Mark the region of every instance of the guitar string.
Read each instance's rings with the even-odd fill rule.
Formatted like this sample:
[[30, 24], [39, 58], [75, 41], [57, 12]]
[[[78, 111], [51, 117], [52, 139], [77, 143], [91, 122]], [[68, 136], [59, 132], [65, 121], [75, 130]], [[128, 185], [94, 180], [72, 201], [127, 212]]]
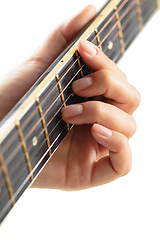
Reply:
[[[28, 119], [30, 119], [30, 118], [35, 112], [37, 109], [35, 109], [35, 111], [33, 111], [27, 119], [23, 122], [21, 126], [23, 127], [23, 126]], [[53, 92], [54, 88], [58, 85], [56, 84], [51, 90], [46, 97], [42, 100], [41, 104], [42, 104], [44, 100], [48, 97], [52, 90]], [[76, 63], [79, 58], [77, 59], [76, 60], [68, 70], [70, 70], [70, 69], [74, 64], [75, 63]], [[66, 73], [62, 76], [60, 80], [63, 79], [63, 78], [67, 72], [66, 70]], [[105, 37], [101, 43], [103, 43], [103, 42], [106, 38]], [[103, 28], [102, 28], [98, 34], [102, 31]], [[58, 97], [62, 96], [61, 95], [60, 93]], [[132, 3], [135, 1], [136, 0], [133, 0]], [[97, 37], [95, 36], [93, 40]], [[38, 120], [41, 121], [41, 118]], [[11, 138], [13, 137], [12, 135]], [[3, 147], [5, 147], [4, 145]], [[11, 142], [11, 139], [10, 140]]]
[[[21, 188], [22, 185], [26, 185], [23, 183], [27, 181], [30, 179], [30, 174], [33, 174], [41, 163], [46, 155], [48, 154], [49, 150], [48, 148], [47, 151], [43, 154], [41, 158], [36, 164], [32, 170], [32, 173], [29, 173], [27, 177], [25, 178], [23, 182], [20, 186], [19, 188]], [[15, 178], [14, 177], [14, 181], [12, 181], [14, 187], [14, 183], [16, 183], [16, 180], [20, 178], [19, 177], [23, 175], [24, 173], [25, 168], [24, 167], [19, 175], [17, 174]], [[52, 142], [51, 146], [51, 148], [54, 144], [59, 138], [63, 132], [66, 128], [66, 125], [65, 128], [63, 128], [61, 132], [58, 135], [58, 139], [56, 136], [56, 139]], [[1, 200], [3, 196], [3, 199], [4, 198], [6, 194], [7, 196], [8, 192], [5, 188], [5, 192], [3, 192], [3, 195], [1, 193]], [[4, 180], [0, 182], [2, 183], [0, 184], [4, 183], [4, 184], [0, 186], [1, 189], [5, 184], [5, 181]], [[19, 194], [17, 193], [16, 195], [15, 193], [13, 194], [14, 198]], [[41, 148], [45, 142], [43, 142], [40, 147]], [[62, 117], [57, 124], [58, 126], [58, 124], [62, 119]], [[14, 170], [17, 166], [15, 168], [15, 164], [12, 169], [14, 168]], [[69, 99], [71, 96], [71, 95], [67, 98]], [[34, 157], [36, 155], [35, 153]], [[17, 189], [16, 193], [18, 191]], [[19, 160], [21, 160], [20, 158]]]
[[[17, 190], [13, 195], [15, 199], [16, 199], [16, 198], [25, 186], [30, 178], [30, 175], [28, 175], [20, 186]], [[8, 208], [10, 208], [10, 204], [11, 200], [8, 200], [8, 201], [5, 206], [4, 206], [2, 211], [1, 212], [1, 217], [2, 216], [6, 214], [4, 213], [8, 211]], [[43, 159], [41, 161], [37, 163], [33, 170], [35, 171], [35, 167], [37, 168]], [[59, 134], [55, 140], [56, 142], [57, 140], [60, 136], [64, 129], [63, 129], [61, 133]], [[53, 144], [54, 146], [54, 141], [51, 145], [51, 148]], [[3, 194], [3, 198], [5, 197]], [[0, 221], [1, 219], [1, 218], [0, 216]], [[28, 188], [28, 185], [27, 186]]]
[[[117, 23], [115, 23], [108, 33], [102, 40], [98, 46], [99, 47], [103, 43], [113, 30], [117, 27]], [[131, 4], [130, 5], [129, 11], [127, 7], [126, 11], [123, 14], [120, 19], [120, 21], [126, 16], [131, 9], [133, 4], [135, 0], [133, 0]], [[72, 81], [73, 78], [74, 81], [74, 79], [78, 73], [79, 73], [81, 69], [79, 69], [77, 73], [75, 75], [67, 85], [63, 90], [61, 93], [63, 93], [70, 84]], [[35, 124], [31, 130], [27, 133], [25, 137], [27, 138], [28, 134], [29, 136], [31, 131], [32, 133], [33, 131], [39, 123], [41, 121], [38, 121], [37, 124]], [[56, 102], [59, 97], [59, 95], [50, 106], [44, 114], [44, 116], [46, 115], [55, 102]], [[135, 11], [130, 15], [129, 20], [136, 14], [136, 9], [134, 9]], [[122, 32], [126, 26], [127, 25], [129, 21], [125, 21], [127, 22], [124, 24], [123, 23]], [[113, 42], [118, 35], [118, 32], [117, 32], [114, 38], [115, 39], [112, 39]], [[71, 67], [67, 70], [69, 71], [72, 67], [76, 61], [70, 66]], [[93, 42], [95, 40], [96, 36], [95, 36], [91, 42]], [[43, 132], [45, 131], [43, 130], [42, 130]], [[102, 30], [104, 27], [101, 29]], [[50, 123], [47, 125], [48, 126]], [[79, 57], [80, 59], [80, 56]]]
[[[30, 129], [30, 130], [25, 137], [25, 140], [29, 139], [28, 138], [29, 135], [30, 137], [30, 132], [34, 132], [33, 131], [41, 121], [41, 119], [39, 119], [33, 127], [33, 128]], [[50, 109], [58, 99], [60, 97], [58, 96], [50, 106], [44, 114], [44, 116], [47, 114]], [[109, 36], [112, 31], [112, 29], [114, 30], [116, 26], [116, 23], [115, 23], [112, 28], [109, 32], [107, 35], [107, 38]], [[68, 86], [68, 85], [67, 83], [67, 87], [64, 88], [62, 92], [63, 93], [66, 89]], [[71, 80], [69, 83], [69, 85], [71, 81], [74, 79], [76, 75], [71, 79]], [[24, 125], [20, 126], [23, 127], [23, 126]], [[73, 65], [72, 63], [72, 65], [71, 68]], [[78, 72], [79, 74], [79, 71]]]
[[105, 51], [104, 50], [104, 52], [105, 52]]
[[[60, 109], [63, 107], [62, 105]], [[69, 82], [68, 86], [70, 84]], [[54, 118], [53, 116], [52, 120]], [[129, 22], [129, 21], [128, 20], [128, 22]], [[126, 21], [126, 23], [127, 23], [127, 22]], [[115, 37], [114, 36], [114, 38], [115, 38]], [[103, 40], [102, 39], [102, 41], [103, 41]], [[100, 44], [101, 44], [101, 43], [100, 42]], [[104, 51], [105, 53], [105, 50]], [[72, 80], [71, 79], [71, 81], [72, 81]], [[59, 111], [60, 111], [60, 110], [59, 109]], [[62, 120], [62, 119], [61, 118], [61, 120]]]
[[[66, 72], [61, 78], [60, 80], [64, 78], [64, 77], [67, 73], [77, 61], [80, 57], [79, 57], [70, 67]], [[35, 109], [35, 111], [34, 111], [30, 114], [29, 118], [27, 118], [22, 124], [22, 128], [23, 126], [28, 119], [30, 119], [35, 112], [37, 109]], [[51, 89], [51, 90], [46, 97], [42, 100], [41, 105], [43, 102], [49, 95], [53, 90], [55, 87], [55, 85], [53, 89]], [[41, 123], [41, 120], [42, 116], [38, 121], [33, 128], [34, 130], [39, 123], [40, 121]], [[54, 104], [61, 95], [61, 93], [55, 100], [52, 105]], [[108, 33], [105, 38], [102, 40], [101, 45], [104, 41], [108, 36]], [[14, 133], [11, 137], [10, 141], [12, 141], [13, 136], [14, 138]], [[102, 28], [99, 33], [102, 31], [106, 24], [102, 27]], [[50, 108], [48, 108], [48, 109], [44, 115], [45, 116], [47, 112], [48, 112]], [[133, 0], [131, 4], [131, 6], [134, 2], [134, 0]], [[96, 37], [97, 36], [95, 36], [93, 40], [92, 40], [93, 42]], [[25, 136], [26, 139], [28, 134]], [[113, 13], [112, 17], [114, 15]], [[111, 32], [110, 30], [109, 34]], [[32, 130], [31, 128], [30, 132]], [[4, 146], [3, 146], [4, 148], [6, 147]], [[114, 31], [114, 28], [113, 29]]]
[[[37, 110], [36, 108], [22, 124], [21, 127], [24, 127], [28, 120], [31, 119], [31, 118], [33, 115]], [[115, 15], [115, 12], [111, 17], [100, 30], [98, 34], [100, 34], [106, 26], [111, 21]], [[72, 68], [75, 63], [76, 65], [76, 63], [80, 57], [80, 55], [70, 67], [68, 70], [67, 68], [67, 70], [61, 78], [60, 80], [60, 82], [71, 68]], [[53, 87], [42, 101], [40, 104], [42, 104], [45, 100], [50, 94], [58, 85], [57, 81], [54, 87]], [[121, 10], [121, 5], [122, 7], [129, 1], [127, 0], [126, 0], [119, 6], [120, 7], [116, 10], [119, 11]], [[59, 97], [60, 99], [61, 94], [59, 94], [57, 98], [54, 101], [52, 105], [56, 102]], [[5, 146], [6, 145], [8, 145], [8, 141], [3, 147], [4, 148], [3, 151], [7, 150], [6, 149]], [[11, 137], [10, 142], [11, 142], [13, 137], [16, 133]], [[93, 42], [96, 38], [96, 36], [95, 36], [92, 41]], [[41, 121], [41, 118], [39, 118], [38, 123]], [[131, 1], [134, 2], [135, 2], [135, 0]], [[115, 26], [116, 27], [117, 27], [116, 23]], [[7, 147], [9, 146], [6, 146]]]
[[[82, 69], [85, 64], [82, 67], [82, 68], [79, 69], [70, 81], [65, 87], [62, 91], [61, 93], [64, 93], [65, 91], [74, 79], [80, 71]], [[38, 120], [36, 124], [32, 127], [28, 133], [26, 134], [25, 139], [28, 139], [28, 135], [29, 137], [31, 132], [32, 133], [40, 122], [40, 120]], [[103, 39], [99, 45], [98, 44], [98, 48], [110, 34], [112, 31], [112, 29], [114, 30], [116, 26], [116, 23], [115, 23], [112, 28], [104, 38]], [[45, 116], [57, 100], [58, 100], [59, 96], [58, 96], [46, 111], [44, 114], [44, 116]], [[47, 127], [49, 126], [50, 122], [51, 121], [49, 121], [46, 126]], [[69, 71], [72, 67], [74, 63], [73, 63], [68, 70]], [[60, 108], [59, 110], [63, 107], [64, 103]], [[115, 36], [116, 37], [118, 36], [118, 32]], [[44, 131], [44, 129], [43, 129], [41, 133], [45, 132]], [[52, 119], [54, 118], [56, 114], [55, 114]], [[93, 43], [94, 38], [92, 41]], [[131, 15], [130, 18], [132, 17]], [[114, 41], [113, 39], [112, 41]], [[80, 59], [80, 56], [79, 57]]]
[[[35, 129], [37, 125], [41, 122], [41, 118], [39, 118], [38, 122], [34, 125], [33, 130], [34, 128]], [[61, 95], [63, 92], [56, 98], [56, 100], [51, 104], [53, 105]], [[48, 108], [48, 110], [44, 113], [44, 117], [46, 114], [52, 106]], [[107, 36], [103, 39], [101, 43], [101, 45], [103, 41], [104, 43], [104, 40], [108, 37], [108, 33]], [[74, 64], [77, 60], [76, 60], [68, 70], [69, 72], [70, 69]], [[25, 140], [26, 140], [28, 135], [29, 135], [29, 133], [25, 136]], [[133, 4], [134, 0], [131, 2], [131, 6]], [[102, 31], [105, 25], [104, 25], [102, 29], [99, 31]], [[93, 40], [92, 41], [97, 37], [95, 36]], [[31, 116], [32, 115], [34, 114], [30, 114], [30, 118]], [[123, 4], [124, 6], [124, 2], [125, 2], [124, 0]], [[61, 79], [64, 77], [63, 75]], [[50, 93], [46, 96], [47, 97]], [[121, 3], [120, 7], [122, 5]], [[113, 13], [112, 17], [114, 15]], [[109, 34], [111, 32], [110, 30]], [[30, 130], [31, 132], [32, 130], [33, 129]], [[22, 126], [23, 128], [23, 123]], [[124, 13], [123, 15], [125, 15]], [[121, 16], [123, 18], [121, 20], [124, 18]], [[52, 90], [53, 92], [53, 89]], [[43, 100], [44, 102], [44, 99]], [[10, 140], [11, 142], [11, 139]]]

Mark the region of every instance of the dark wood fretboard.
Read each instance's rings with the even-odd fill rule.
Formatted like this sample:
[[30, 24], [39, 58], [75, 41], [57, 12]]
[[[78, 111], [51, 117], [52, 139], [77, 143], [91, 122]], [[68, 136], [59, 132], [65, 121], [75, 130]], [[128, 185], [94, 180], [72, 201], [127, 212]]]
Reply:
[[17, 201], [25, 190], [37, 176], [55, 151], [61, 142], [73, 126], [64, 122], [61, 116], [61, 110], [63, 106], [84, 101], [84, 99], [73, 94], [71, 84], [76, 80], [93, 72], [83, 61], [79, 55], [76, 48], [78, 39], [84, 39], [94, 43], [97, 46], [110, 58], [117, 63], [124, 54], [129, 45], [141, 30], [158, 6], [159, 1], [155, 0], [110, 0], [99, 13], [96, 18], [80, 37], [73, 42], [58, 58], [39, 79], [31, 89], [5, 118], [1, 123], [0, 134], [0, 223]]

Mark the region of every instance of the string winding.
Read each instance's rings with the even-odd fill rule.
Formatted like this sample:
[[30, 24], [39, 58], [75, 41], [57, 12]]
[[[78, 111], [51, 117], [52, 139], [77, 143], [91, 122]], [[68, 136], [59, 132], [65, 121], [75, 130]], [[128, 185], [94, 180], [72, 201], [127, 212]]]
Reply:
[[[85, 65], [84, 63], [82, 66], [76, 73], [68, 83], [62, 91], [52, 103], [49, 108], [48, 108], [44, 114], [44, 116], [48, 113], [51, 108], [64, 92], [67, 88], [73, 81], [78, 74], [83, 68]], [[72, 97], [72, 94], [70, 94], [63, 104], [61, 106], [47, 124], [46, 127], [50, 126], [49, 125], [63, 107], [66, 102]], [[18, 145], [7, 159], [6, 158], [5, 164], [8, 165], [12, 159], [12, 157], [21, 147], [21, 143], [18, 144]], [[133, 0], [129, 6], [121, 16], [120, 21], [123, 19], [132, 8], [135, 4], [135, 0]], [[47, 150], [28, 176], [28, 178], [30, 178], [30, 174], [34, 174], [33, 173], [37, 168], [44, 158], [49, 151], [49, 149], [47, 149]], [[25, 137], [24, 140], [27, 140], [30, 135], [38, 125], [41, 121], [41, 117], [36, 123], [30, 130]], [[100, 46], [107, 38], [113, 31], [117, 26], [116, 22], [111, 29], [104, 38], [103, 38], [98, 46]], [[133, 11], [132, 13], [122, 27], [123, 31], [124, 30], [131, 19], [136, 13], [136, 8], [134, 13]], [[80, 59], [80, 55], [67, 70], [60, 79], [59, 81], [61, 81], [72, 67], [77, 63], [78, 59]], [[99, 31], [98, 34], [100, 34], [103, 30], [115, 16], [115, 12]], [[35, 109], [30, 115], [23, 123], [20, 127], [24, 127], [31, 118], [37, 109]], [[17, 164], [20, 163], [23, 158], [20, 158], [14, 166], [9, 174], [13, 174], [18, 167]], [[58, 85], [58, 83], [55, 84], [55, 85], [49, 92], [42, 101], [41, 105], [51, 93]], [[13, 185], [20, 176], [22, 176], [25, 169], [24, 167], [18, 176], [18, 174], [12, 183]], [[62, 120], [62, 118], [61, 118], [49, 134], [48, 138], [56, 128], [58, 125]], [[118, 12], [128, 1], [129, 0], [125, 0], [119, 7], [117, 10]], [[0, 188], [1, 188], [5, 185], [5, 181], [3, 178], [0, 183]], [[114, 42], [118, 36], [118, 32], [117, 32], [112, 40], [112, 42]], [[44, 132], [44, 128], [39, 134], [37, 138], [38, 139]], [[144, 0], [140, 2], [142, 7], [146, 1]], [[14, 141], [14, 133], [10, 140], [10, 142]], [[4, 152], [7, 148], [7, 143], [3, 146], [4, 148]], [[59, 138], [65, 129], [66, 128], [64, 128], [59, 134]], [[47, 140], [44, 140], [40, 147], [41, 148], [45, 142]], [[32, 146], [32, 144], [28, 147], [28, 152]], [[96, 39], [96, 35], [92, 40], [91, 42], [92, 42]], [[55, 141], [51, 144], [50, 148], [54, 145]], [[104, 50], [104, 54], [107, 50], [107, 46]], [[0, 169], [0, 174], [2, 173], [2, 169]], [[115, 60], [117, 57], [118, 53], [115, 57]], [[33, 157], [37, 154], [35, 153]]]

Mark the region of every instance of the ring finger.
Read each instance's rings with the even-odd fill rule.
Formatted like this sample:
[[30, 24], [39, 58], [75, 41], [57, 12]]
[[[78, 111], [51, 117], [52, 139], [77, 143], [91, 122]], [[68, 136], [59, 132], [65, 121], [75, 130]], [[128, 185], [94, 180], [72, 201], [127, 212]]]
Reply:
[[136, 124], [134, 118], [130, 115], [124, 112], [120, 109], [112, 105], [97, 101], [89, 101], [91, 102], [86, 102], [84, 103], [67, 106], [62, 109], [62, 116], [64, 120], [68, 123], [75, 124], [75, 125], [88, 124], [92, 124], [97, 123], [112, 130], [119, 132], [123, 134], [128, 138], [130, 138], [135, 133], [136, 129]]

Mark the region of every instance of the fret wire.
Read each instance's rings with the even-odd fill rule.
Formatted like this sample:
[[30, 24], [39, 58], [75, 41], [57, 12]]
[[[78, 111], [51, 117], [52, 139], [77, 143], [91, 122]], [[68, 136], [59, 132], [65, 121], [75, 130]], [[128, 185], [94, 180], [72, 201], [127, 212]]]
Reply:
[[[50, 133], [49, 136], [51, 135], [54, 130], [55, 130], [58, 125], [63, 119], [61, 118], [57, 123]], [[52, 121], [57, 113], [62, 109], [63, 105], [62, 105], [60, 109], [58, 109], [58, 110], [55, 114], [50, 121]], [[68, 98], [66, 99], [66, 103], [68, 101], [71, 96], [72, 98], [72, 94], [70, 94]], [[54, 144], [52, 143], [46, 152], [48, 153], [48, 151], [52, 148], [50, 147]], [[46, 141], [43, 141], [39, 148], [41, 148], [45, 142]], [[37, 137], [38, 139], [40, 135], [41, 134], [45, 131], [44, 130], [42, 131], [41, 132]], [[21, 175], [23, 175], [23, 170], [26, 168], [23, 168], [21, 172]], [[15, 178], [14, 180], [16, 183], [17, 179], [17, 178]], [[30, 147], [33, 145], [31, 145], [27, 148], [30, 149]], [[3, 185], [0, 184], [1, 188]], [[36, 155], [36, 151], [35, 153], [34, 157]], [[33, 170], [32, 168], [32, 172], [35, 172]], [[22, 159], [19, 159], [20, 162]], [[15, 168], [18, 166], [14, 166]], [[5, 181], [1, 182], [1, 183], [5, 183], [3, 182]], [[13, 172], [12, 170], [11, 175]]]
[[[32, 172], [35, 172], [38, 167], [41, 163], [45, 157], [49, 150], [47, 150], [40, 160], [33, 169]], [[21, 184], [21, 187], [20, 185], [19, 190], [16, 191], [15, 196], [17, 196], [21, 190], [28, 180], [28, 177], [27, 177], [24, 182], [25, 183]], [[51, 145], [51, 148], [55, 143], [60, 137], [65, 129], [64, 127], [62, 130]]]
[[[66, 86], [64, 90], [67, 88], [70, 83], [70, 81], [67, 86]], [[54, 118], [56, 114], [55, 114], [51, 120], [51, 122]], [[76, 73], [78, 74], [81, 69], [78, 69], [80, 70]], [[85, 65], [85, 64], [81, 67], [83, 68]], [[45, 130], [41, 131], [41, 134], [43, 131]], [[63, 106], [62, 104], [61, 109]], [[50, 123], [49, 121], [48, 126]], [[73, 79], [75, 77], [74, 75]], [[72, 95], [71, 93], [70, 97]], [[52, 133], [51, 131], [50, 135]], [[59, 110], [61, 110], [60, 108]], [[79, 57], [80, 59], [80, 56]], [[72, 82], [72, 79], [71, 80]], [[58, 112], [58, 111], [57, 110], [57, 112]], [[61, 120], [62, 120], [62, 119], [61, 118]], [[54, 130], [54, 129], [53, 128], [53, 130]], [[39, 136], [38, 135], [38, 137], [39, 137]], [[30, 146], [31, 146], [31, 145], [30, 144]], [[47, 149], [47, 151], [48, 151], [48, 150]]]
[[99, 34], [97, 29], [93, 30], [95, 31], [97, 42], [99, 49], [102, 50], [100, 39]]
[[76, 61], [75, 60], [75, 62], [76, 62]]
[[[44, 115], [45, 117], [46, 114], [53, 105], [55, 101], [56, 102], [59, 97], [60, 96], [62, 96], [60, 95], [64, 92], [63, 91], [65, 91], [68, 86], [68, 85], [71, 83], [67, 84], [67, 86], [66, 86], [61, 93], [55, 100], [50, 106], [47, 110]], [[38, 124], [39, 124], [42, 119], [40, 118], [34, 126], [25, 137], [26, 140], [29, 134], [30, 134], [31, 130], [34, 130]], [[71, 79], [75, 79], [73, 78], [80, 72], [78, 71], [74, 77]], [[43, 131], [41, 132], [44, 132], [44, 128]], [[73, 64], [72, 65], [73, 67]]]
[[[58, 96], [55, 101], [57, 100], [59, 96]], [[61, 78], [62, 80], [63, 75]], [[73, 62], [72, 66], [74, 64]], [[93, 40], [92, 39], [92, 41], [93, 41]], [[60, 95], [61, 95], [61, 94], [60, 93]], [[48, 112], [48, 111], [47, 110], [47, 112]], [[46, 112], [45, 113], [46, 115]], [[40, 118], [40, 120], [41, 120], [41, 119]]]
[[[80, 68], [72, 78], [68, 84], [67, 84], [60, 94], [54, 101], [47, 110], [44, 114], [45, 117], [46, 113], [48, 113], [48, 112], [57, 100], [62, 93], [63, 95], [63, 93], [71, 83], [81, 70]], [[26, 136], [30, 134], [31, 130], [34, 130], [36, 128], [34, 127], [38, 125], [39, 124], [36, 124], [40, 122], [38, 121], [35, 125], [29, 132]], [[63, 106], [66, 106], [65, 102], [66, 102], [65, 100], [64, 105], [63, 103], [59, 109], [59, 112]], [[81, 68], [82, 68], [82, 70], [85, 65], [84, 63]], [[46, 125], [48, 126], [50, 122]], [[55, 113], [54, 118], [56, 115]], [[43, 129], [42, 133], [44, 131]], [[72, 92], [71, 95], [72, 97]]]
[[[63, 90], [61, 94], [63, 93], [63, 91], [67, 90], [66, 89], [70, 84], [76, 76], [80, 71], [81, 70], [80, 68], [72, 78], [68, 84], [67, 84]], [[31, 131], [32, 132], [35, 128], [40, 122], [41, 121], [41, 117], [34, 126], [33, 128], [32, 126], [32, 128], [25, 137], [26, 140], [27, 138]], [[48, 111], [52, 106], [54, 103], [54, 101], [47, 110], [48, 113]], [[58, 112], [57, 110], [57, 112], [53, 117], [52, 119], [55, 117]], [[65, 105], [62, 105], [60, 109], [59, 107], [59, 112], [61, 109], [61, 108]], [[43, 133], [45, 128], [40, 132]], [[86, 65], [84, 64], [83, 64], [82, 68]], [[57, 97], [55, 101], [59, 98]], [[47, 126], [50, 124], [48, 123], [46, 126]], [[46, 113], [47, 112], [45, 112], [44, 117]], [[8, 158], [7, 161], [8, 163]], [[71, 95], [72, 97], [72, 94]]]
[[[83, 76], [84, 78], [83, 70], [82, 69], [84, 68], [82, 68], [80, 59], [81, 57], [78, 52], [78, 51], [77, 49], [75, 53], [77, 58], [77, 59], [80, 72], [82, 78]], [[85, 97], [85, 101], [89, 100], [87, 99], [89, 98]], [[93, 40], [92, 39], [92, 41], [93, 41]]]
[[79, 68], [80, 70], [81, 68], [80, 72], [82, 79], [84, 75], [83, 73], [83, 69], [82, 71], [81, 66], [80, 57], [77, 49], [76, 54], [77, 59]]
[[[54, 101], [56, 101], [61, 94], [56, 98], [56, 100]], [[73, 67], [74, 64], [77, 60], [72, 64]], [[60, 80], [64, 77], [62, 76]], [[126, 2], [125, 0], [123, 3]], [[118, 10], [120, 8], [119, 6]], [[100, 31], [99, 30], [99, 32], [100, 32]], [[93, 40], [92, 39], [92, 41], [93, 41]], [[103, 40], [102, 39], [102, 41], [103, 41]], [[47, 112], [48, 112], [48, 111], [47, 110]], [[45, 112], [45, 114], [46, 114], [46, 113]]]
[[[68, 70], [67, 68], [67, 70], [64, 74], [60, 79], [59, 81], [61, 81], [67, 73], [74, 65], [78, 60], [79, 62], [80, 55], [70, 67]], [[120, 10], [127, 2], [127, 0], [126, 0], [119, 6], [118, 10]], [[46, 98], [51, 92], [52, 90], [53, 92], [53, 89], [58, 85], [58, 81], [57, 83], [49, 93], [42, 102], [43, 102]], [[56, 102], [59, 96], [60, 98], [61, 94], [60, 94], [55, 100], [54, 102]], [[99, 33], [103, 30], [103, 26], [102, 28], [99, 32]], [[96, 37], [94, 37], [92, 41], [93, 42]], [[114, 13], [112, 18], [110, 18], [110, 20], [114, 17]], [[109, 23], [109, 22], [110, 21], [106, 22]]]
[[[28, 176], [23, 183], [23, 184], [20, 185], [19, 189], [15, 192], [14, 197], [16, 198], [18, 196], [22, 189], [25, 185], [28, 180], [29, 180], [29, 176]], [[45, 156], [48, 152], [48, 151], [47, 149], [46, 153], [45, 153], [37, 164], [32, 171], [32, 173], [35, 172], [38, 167], [43, 160]], [[54, 144], [60, 137], [65, 129], [66, 128], [62, 129], [61, 133], [59, 133], [59, 134], [55, 140], [54, 143], [51, 144], [51, 148], [53, 144], [54, 146]], [[8, 207], [10, 206], [6, 207], [6, 209], [10, 208]], [[9, 203], [5, 204], [8, 205], [8, 204]]]
[[[27, 148], [24, 138], [23, 133], [20, 126], [20, 122], [18, 121], [17, 120], [16, 125], [18, 133], [21, 143], [25, 157], [29, 173], [33, 172], [32, 171], [32, 169], [29, 156], [27, 149]], [[31, 177], [31, 181], [33, 181], [33, 174], [31, 174], [30, 179]]]
[[64, 106], [66, 106], [64, 96], [62, 92], [62, 88], [58, 74], [55, 75], [58, 85], [59, 91], [61, 95], [59, 96], [61, 96], [62, 104], [64, 104]]
[[[118, 36], [118, 33], [117, 33], [112, 40], [114, 42]], [[107, 46], [104, 50], [104, 53], [107, 49]], [[115, 56], [116, 58], [117, 60], [117, 55]], [[135, 29], [134, 28], [134, 30], [135, 30]], [[116, 61], [116, 60], [115, 59], [115, 61]]]
[[[58, 85], [60, 94], [62, 95], [60, 95], [61, 97], [62, 104], [65, 108], [66, 105], [64, 96], [63, 92], [64, 92], [62, 89], [62, 88], [58, 74], [56, 74], [56, 77], [55, 75]], [[69, 133], [70, 128], [69, 123], [67, 123], [67, 129]]]
[[49, 152], [50, 157], [52, 154], [50, 147], [50, 140], [48, 134], [48, 132], [44, 116], [42, 108], [40, 104], [39, 98], [37, 96], [36, 101], [37, 104], [40, 117], [44, 131], [45, 136], [47, 144], [48, 149], [50, 149]]
[[0, 163], [2, 170], [5, 180], [5, 181], [4, 185], [6, 183], [9, 195], [11, 201], [12, 207], [15, 205], [15, 200], [12, 186], [8, 171], [7, 167], [6, 167], [4, 159], [1, 153], [0, 154]]
[[[136, 0], [133, 0], [129, 6], [124, 12], [119, 19], [119, 21], [122, 21], [123, 19], [135, 4], [134, 1]], [[110, 34], [111, 32], [112, 34], [112, 32], [115, 28], [117, 25], [117, 24], [116, 22], [106, 36], [102, 39], [101, 44], [103, 43]], [[117, 11], [121, 10], [119, 8], [118, 7]], [[123, 31], [124, 28], [123, 25], [122, 27], [121, 25]], [[126, 1], [122, 2], [125, 3], [126, 3]], [[101, 32], [100, 30], [99, 33]]]
[[[78, 60], [77, 58], [72, 64], [66, 71], [62, 77], [61, 76], [60, 80], [60, 82], [63, 78], [74, 65]], [[36, 111], [38, 109], [36, 109], [33, 111], [32, 112], [28, 118], [23, 122], [22, 126], [26, 125], [24, 124], [27, 123], [27, 120], [31, 120], [30, 119]], [[50, 94], [55, 88], [56, 86], [57, 88], [58, 84], [57, 82], [54, 87], [52, 88], [54, 89], [51, 89], [47, 96], [43, 99], [41, 103], [45, 102], [44, 101]], [[54, 101], [51, 106], [53, 106], [53, 104], [57, 101], [60, 96], [61, 98], [61, 92], [56, 99]], [[41, 120], [41, 118], [40, 118], [35, 126], [36, 127], [39, 123]], [[48, 111], [48, 110], [44, 113], [44, 117]], [[4, 148], [4, 152], [6, 149], [7, 148]], [[14, 134], [12, 137], [13, 139]], [[26, 139], [27, 134], [25, 137]], [[12, 140], [11, 138], [10, 141]], [[79, 57], [80, 59], [80, 56]]]
[[141, 8], [140, 1], [139, 0], [135, 0], [137, 15], [138, 23], [139, 27], [139, 31], [141, 31], [143, 28], [143, 21]]
[[[136, 15], [136, 11], [135, 12], [131, 12], [133, 13], [129, 16], [128, 20], [130, 20]], [[118, 32], [117, 32], [112, 40], [114, 43], [115, 40], [118, 36], [119, 35]], [[128, 23], [127, 21], [124, 25], [123, 23], [122, 30], [123, 31]]]
[[[70, 99], [68, 98], [72, 97], [72, 94], [70, 94], [64, 103], [57, 111], [52, 118], [48, 124], [49, 125], [52, 120], [53, 120], [58, 113], [64, 106], [65, 103], [66, 105], [66, 102]], [[49, 134], [49, 137], [51, 135], [58, 125], [63, 119], [61, 118], [57, 123]], [[38, 136], [39, 138], [39, 136], [42, 132], [41, 130], [41, 132]], [[44, 141], [42, 144], [43, 146]], [[31, 145], [30, 146], [31, 148]], [[51, 149], [51, 146], [50, 147]]]
[[[107, 24], [112, 20], [115, 14], [113, 14], [113, 15], [102, 28], [99, 32], [99, 33], [103, 30], [106, 25]], [[119, 6], [118, 11], [127, 3], [127, 0], [124, 0], [126, 1], [122, 1], [124, 2]], [[49, 93], [42, 102], [43, 102], [46, 98], [51, 92], [58, 84], [59, 83], [55, 84], [55, 85], [51, 91]], [[61, 78], [60, 81], [61, 81], [64, 76], [65, 76], [68, 71], [68, 69]], [[71, 67], [76, 63], [78, 59], [76, 59], [74, 63], [73, 63]], [[30, 118], [34, 113], [34, 111], [33, 111], [30, 116], [29, 118], [30, 120]], [[27, 120], [26, 118], [26, 121], [24, 121], [23, 126]], [[95, 36], [92, 41], [96, 38]]]
[[118, 11], [117, 12], [117, 7], [114, 8], [115, 12], [115, 14], [117, 23], [119, 38], [120, 42], [121, 50], [122, 55], [124, 55], [125, 52], [124, 41], [122, 30], [121, 24]]
[[[104, 25], [100, 30], [99, 33], [99, 35], [110, 22], [115, 16], [115, 11], [113, 14]], [[126, 6], [125, 5], [128, 1], [129, 0], [126, 0], [124, 1], [123, 2], [118, 8], [117, 11], [119, 12], [122, 8], [122, 7]], [[94, 37], [93, 39], [94, 41], [96, 37]], [[133, 0], [133, 1], [134, 1], [135, 0]]]
[[[130, 5], [122, 15], [119, 19], [120, 21], [124, 18], [134, 5], [134, 0], [133, 0], [131, 4]], [[101, 45], [103, 43], [110, 34], [115, 28], [117, 25], [117, 24], [116, 22], [108, 33], [103, 39], [101, 42]], [[122, 30], [123, 31], [124, 30], [129, 21], [126, 21], [124, 25], [123, 23]], [[112, 41], [116, 40], [114, 39], [118, 37], [116, 36], [119, 36], [119, 33], [118, 31], [112, 40]], [[131, 14], [127, 20], [129, 20], [135, 15], [132, 16]], [[136, 15], [136, 12], [135, 13]]]
[[[113, 18], [115, 14], [112, 15], [112, 16], [102, 28], [99, 32], [100, 33], [104, 28]], [[127, 3], [127, 0], [124, 0], [126, 1], [122, 1], [124, 2], [119, 6], [118, 11]], [[55, 84], [55, 85], [48, 94], [43, 100], [42, 103], [47, 97], [53, 90], [58, 84], [59, 83]], [[65, 76], [68, 71], [68, 69], [61, 78], [60, 81], [61, 81], [64, 76]], [[74, 63], [73, 63], [71, 67], [76, 63], [78, 59], [76, 59]], [[26, 121], [22, 124], [24, 125], [27, 120], [26, 118]], [[94, 37], [92, 41], [95, 41], [93, 40], [97, 37]], [[33, 113], [34, 115], [34, 110], [32, 114], [31, 112], [31, 117]]]
[[[48, 124], [49, 126], [50, 123], [54, 118], [56, 114], [55, 114]], [[114, 39], [112, 39], [113, 42], [115, 38], [114, 36]], [[61, 108], [64, 106], [62, 104]], [[116, 33], [115, 37], [117, 35], [118, 36]], [[84, 66], [83, 64], [82, 69]], [[72, 95], [71, 93], [70, 98]], [[54, 132], [55, 127], [53, 130]], [[68, 100], [69, 99], [65, 100], [68, 101]], [[62, 120], [61, 118], [60, 122]], [[51, 131], [50, 135], [52, 133]], [[69, 82], [68, 85], [70, 84]], [[44, 130], [41, 132], [42, 133]], [[58, 125], [57, 123], [56, 125]], [[60, 109], [60, 110], [61, 110], [62, 109]], [[57, 112], [58, 112], [58, 111], [57, 110]], [[38, 135], [38, 137], [39, 137], [39, 136]], [[30, 146], [31, 148], [31, 145]], [[48, 150], [47, 149], [47, 151], [48, 151]]]

